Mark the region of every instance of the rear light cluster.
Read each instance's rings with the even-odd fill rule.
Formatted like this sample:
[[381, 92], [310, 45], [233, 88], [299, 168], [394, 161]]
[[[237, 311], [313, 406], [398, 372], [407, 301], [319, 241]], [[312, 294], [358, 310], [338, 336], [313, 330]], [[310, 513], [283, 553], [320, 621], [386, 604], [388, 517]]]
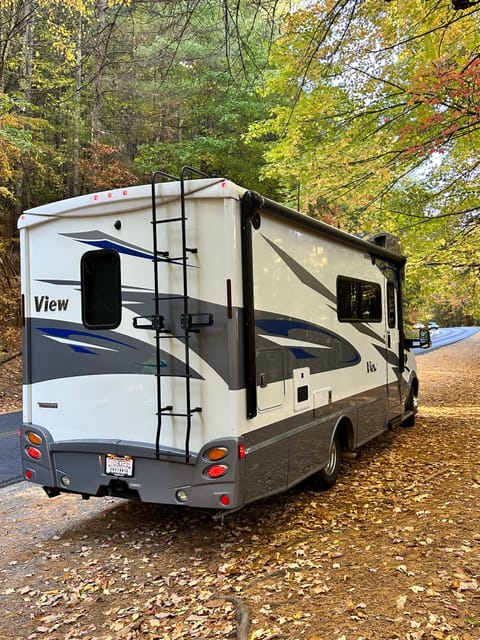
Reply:
[[[214, 480], [221, 478], [228, 473], [228, 465], [220, 461], [228, 456], [228, 451], [227, 447], [212, 447], [211, 449], [207, 449], [203, 455], [204, 462], [213, 462], [217, 464], [212, 464], [203, 471], [203, 475], [207, 478]], [[230, 497], [225, 493], [219, 497], [220, 503], [222, 506], [227, 507], [230, 503]]]
[[[205, 450], [202, 456], [203, 460], [207, 463], [212, 463], [205, 467], [202, 473], [205, 478], [215, 480], [224, 477], [229, 471], [229, 466], [225, 460], [230, 453], [228, 448], [224, 446], [218, 446]], [[176, 493], [176, 498], [179, 503], [187, 503], [189, 498], [187, 491], [183, 489], [179, 489]], [[225, 507], [229, 507], [231, 499], [229, 494], [222, 494], [218, 496], [219, 503]], [[239, 459], [245, 458], [245, 446], [241, 443], [238, 448], [238, 455]]]
[[43, 455], [41, 450], [38, 447], [44, 444], [43, 438], [38, 434], [34, 432], [30, 431], [25, 431], [25, 437], [27, 441], [27, 445], [25, 446], [25, 450], [28, 456], [33, 459], [37, 460], [41, 459]]
[[[27, 457], [34, 461], [37, 461], [43, 458], [44, 452], [43, 448], [46, 443], [44, 439], [40, 434], [28, 430], [23, 434], [26, 441], [24, 448]], [[30, 469], [25, 469], [25, 478], [30, 481], [34, 476], [34, 472]], [[22, 434], [20, 429], [19, 435], [21, 438]]]
[[[229, 452], [228, 447], [215, 447], [206, 451], [203, 456], [205, 461], [217, 463], [227, 457]], [[205, 477], [213, 479], [217, 479], [223, 477], [227, 473], [229, 469], [228, 465], [221, 463], [223, 464], [212, 464], [203, 471]]]

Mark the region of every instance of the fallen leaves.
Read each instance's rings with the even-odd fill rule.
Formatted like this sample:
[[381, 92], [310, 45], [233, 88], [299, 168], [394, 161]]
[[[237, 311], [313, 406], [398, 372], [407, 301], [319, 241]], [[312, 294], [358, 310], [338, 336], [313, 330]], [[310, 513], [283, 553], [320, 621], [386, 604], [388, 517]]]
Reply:
[[[16, 640], [229, 640], [477, 640], [480, 636], [480, 532], [477, 509], [480, 484], [478, 421], [458, 420], [463, 399], [471, 416], [479, 381], [472, 363], [462, 382], [463, 394], [449, 401], [447, 396], [455, 391], [450, 378], [429, 390], [428, 368], [422, 372], [422, 393], [418, 426], [412, 430], [393, 430], [367, 446], [359, 458], [346, 464], [338, 486], [326, 494], [314, 494], [305, 485], [287, 494], [249, 506], [216, 524], [206, 514], [119, 501], [83, 503], [65, 495], [49, 502], [32, 487], [7, 490], [12, 499], [0, 501], [1, 524], [12, 533], [0, 538], [0, 595], [5, 613], [0, 621], [0, 636]], [[441, 394], [446, 409], [456, 402], [457, 413], [439, 412], [428, 394]], [[17, 545], [20, 534], [25, 543]]]

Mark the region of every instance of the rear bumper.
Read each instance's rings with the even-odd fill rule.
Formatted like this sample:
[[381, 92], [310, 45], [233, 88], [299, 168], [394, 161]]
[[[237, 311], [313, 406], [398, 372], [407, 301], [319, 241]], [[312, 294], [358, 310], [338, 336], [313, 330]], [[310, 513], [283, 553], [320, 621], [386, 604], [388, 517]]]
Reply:
[[[232, 437], [209, 443], [199, 452], [190, 456], [188, 462], [181, 451], [169, 450], [162, 451], [157, 460], [154, 444], [120, 441], [84, 440], [54, 441], [48, 429], [24, 423], [21, 438], [23, 477], [27, 480], [43, 486], [51, 497], [61, 492], [80, 494], [84, 497], [95, 496], [99, 497], [108, 495], [125, 498], [139, 499], [144, 502], [182, 505], [200, 508], [229, 510], [243, 506], [240, 478], [243, 472], [243, 462], [238, 455], [238, 441]], [[205, 451], [214, 446], [223, 446], [229, 451], [227, 455], [221, 462], [229, 468], [223, 477], [214, 479], [206, 476], [206, 469], [212, 465], [204, 456]], [[110, 455], [128, 456], [133, 459], [132, 476], [113, 475], [106, 473], [106, 456]], [[40, 444], [31, 445], [27, 437], [32, 432], [42, 440]]]

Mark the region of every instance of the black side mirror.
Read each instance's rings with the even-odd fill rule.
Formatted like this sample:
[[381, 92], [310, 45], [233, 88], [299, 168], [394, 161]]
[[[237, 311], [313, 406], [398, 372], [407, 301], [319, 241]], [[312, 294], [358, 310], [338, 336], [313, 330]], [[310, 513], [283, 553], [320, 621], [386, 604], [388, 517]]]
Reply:
[[419, 337], [414, 339], [408, 338], [404, 339], [404, 347], [408, 349], [415, 348], [427, 349], [431, 347], [431, 338], [429, 329], [419, 329]]
[[429, 329], [420, 329], [419, 332], [419, 343], [420, 341], [419, 347], [423, 349], [426, 349], [431, 347], [432, 343]]

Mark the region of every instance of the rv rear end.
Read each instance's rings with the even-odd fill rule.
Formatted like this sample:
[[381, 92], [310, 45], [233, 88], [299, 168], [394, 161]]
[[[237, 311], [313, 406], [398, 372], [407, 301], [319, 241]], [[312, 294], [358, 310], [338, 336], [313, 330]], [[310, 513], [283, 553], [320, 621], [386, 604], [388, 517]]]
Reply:
[[[235, 355], [239, 343], [237, 314], [240, 307], [240, 247], [235, 247], [240, 191], [232, 184], [218, 180], [198, 180], [185, 196], [188, 217], [187, 264], [182, 266], [183, 257], [179, 183], [155, 184], [158, 225], [152, 225], [152, 193], [150, 185], [78, 197], [42, 206], [25, 212], [19, 220], [22, 262], [22, 293], [24, 324], [24, 410], [21, 443], [25, 479], [42, 485], [50, 496], [69, 491], [88, 497], [108, 494], [162, 503], [185, 503], [208, 508], [232, 508], [241, 504], [237, 479], [243, 459], [236, 430], [239, 376]], [[192, 325], [187, 373], [182, 321]], [[152, 226], [157, 234], [158, 281], [155, 293]], [[184, 314], [183, 274], [188, 271], [190, 310]], [[161, 348], [157, 349], [155, 325], [161, 323]], [[162, 316], [155, 312], [155, 297], [162, 297]], [[186, 417], [186, 376], [191, 414]], [[159, 392], [164, 405], [159, 407]]]
[[370, 242], [343, 232], [222, 179], [184, 180], [184, 169], [180, 181], [156, 184], [155, 173], [151, 185], [84, 196], [32, 209], [20, 218], [25, 366], [22, 451], [25, 479], [41, 484], [51, 496], [68, 491], [88, 496], [114, 495], [152, 502], [229, 510], [286, 489], [312, 475], [318, 488], [330, 488], [337, 478], [342, 450], [355, 450], [393, 425], [413, 423], [419, 387], [411, 341], [404, 340], [402, 297], [405, 259], [394, 245], [386, 246], [384, 233]]

